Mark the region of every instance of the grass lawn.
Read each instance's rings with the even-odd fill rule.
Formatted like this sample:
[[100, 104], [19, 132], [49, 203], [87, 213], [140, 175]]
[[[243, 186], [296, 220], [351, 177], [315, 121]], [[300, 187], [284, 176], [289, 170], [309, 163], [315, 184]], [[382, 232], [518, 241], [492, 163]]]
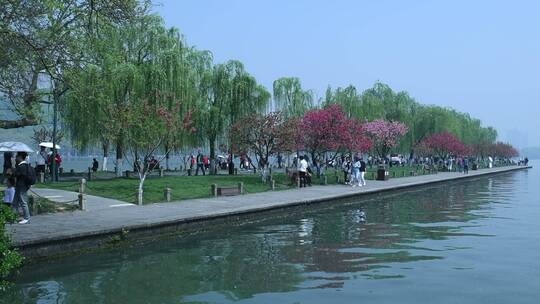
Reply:
[[[237, 186], [239, 182], [243, 182], [245, 193], [251, 193], [262, 192], [270, 190], [270, 185], [262, 183], [261, 178], [258, 174], [240, 174], [233, 176], [228, 175], [204, 176], [166, 176], [161, 178], [156, 176], [149, 176], [146, 180], [144, 186], [144, 197], [143, 199], [145, 204], [164, 201], [164, 189], [170, 187], [173, 201], [207, 197], [211, 196], [210, 189], [212, 184], [216, 184], [219, 186]], [[86, 193], [93, 195], [116, 199], [128, 202], [135, 203], [138, 184], [138, 178], [127, 178], [123, 177], [104, 180], [99, 180], [87, 181], [87, 188]], [[37, 184], [36, 187], [51, 188], [77, 192], [79, 188], [79, 181], [64, 181], [55, 183]], [[276, 190], [291, 189], [289, 178], [283, 173], [273, 174], [273, 176], [276, 181]], [[410, 175], [410, 171], [415, 171], [415, 169], [410, 167], [389, 167], [391, 179], [395, 175], [396, 178]], [[330, 170], [326, 172], [328, 184], [336, 184], [336, 172], [343, 181], [343, 173], [339, 171]], [[366, 174], [366, 179], [370, 180], [374, 179], [376, 168], [371, 168]], [[312, 184], [320, 184], [320, 179], [313, 177]], [[423, 173], [421, 169], [416, 171], [419, 175]]]
[[[263, 184], [259, 175], [242, 175], [232, 176], [226, 175], [208, 176], [166, 176], [161, 178], [156, 176], [151, 176], [147, 178], [144, 184], [144, 203], [152, 203], [164, 201], [164, 189], [170, 187], [173, 201], [196, 198], [211, 197], [210, 189], [212, 184], [216, 184], [219, 186], [237, 186], [239, 182], [243, 182], [245, 193], [250, 193], [261, 192], [270, 190], [270, 185]], [[86, 194], [106, 197], [134, 203], [136, 200], [136, 195], [139, 181], [138, 178], [116, 178], [108, 180], [99, 180], [87, 181]], [[77, 192], [79, 188], [79, 182], [75, 181], [66, 181], [56, 183], [36, 184], [37, 187], [50, 188]], [[273, 175], [276, 182], [276, 190], [281, 190], [289, 188], [286, 176], [283, 174]]]

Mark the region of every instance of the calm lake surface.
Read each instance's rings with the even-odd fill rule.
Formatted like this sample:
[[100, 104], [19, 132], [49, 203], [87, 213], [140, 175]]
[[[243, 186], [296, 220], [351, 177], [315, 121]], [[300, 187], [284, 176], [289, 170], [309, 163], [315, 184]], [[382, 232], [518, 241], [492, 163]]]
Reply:
[[[28, 266], [16, 277], [16, 284], [0, 301], [7, 303], [406, 303], [538, 303], [540, 296], [540, 175], [537, 168], [453, 184], [447, 184], [389, 196], [296, 209], [272, 215], [268, 220], [235, 227], [221, 227], [192, 236], [162, 238], [152, 242], [113, 250], [45, 262]], [[360, 215], [362, 211], [366, 214], [365, 222]]]

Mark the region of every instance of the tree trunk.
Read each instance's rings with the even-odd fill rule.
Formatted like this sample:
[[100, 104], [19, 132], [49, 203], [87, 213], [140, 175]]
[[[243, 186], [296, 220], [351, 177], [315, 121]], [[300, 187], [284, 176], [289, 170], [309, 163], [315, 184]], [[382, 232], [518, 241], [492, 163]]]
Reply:
[[210, 156], [209, 154], [210, 162], [210, 170], [209, 174], [211, 175], [215, 175], [216, 171], [215, 159], [216, 157], [215, 146], [216, 138], [215, 136], [211, 136], [210, 138], [209, 136], [209, 144]]
[[169, 164], [170, 156], [170, 148], [168, 144], [165, 144], [165, 168], [166, 170], [170, 170]]
[[109, 143], [106, 141], [104, 141], [103, 144], [103, 158], [102, 167], [102, 171], [107, 171], [107, 164], [109, 149]]
[[316, 174], [317, 178], [320, 178], [320, 169], [319, 165], [316, 161], [316, 155], [315, 151], [311, 151], [311, 161], [316, 170]]
[[123, 147], [122, 140], [121, 138], [117, 141], [116, 148], [116, 173], [117, 177], [121, 177], [122, 176], [123, 160]]
[[143, 203], [143, 185], [146, 177], [146, 173], [139, 173], [140, 180], [139, 183], [137, 197], [137, 201], [138, 205], [142, 205]]

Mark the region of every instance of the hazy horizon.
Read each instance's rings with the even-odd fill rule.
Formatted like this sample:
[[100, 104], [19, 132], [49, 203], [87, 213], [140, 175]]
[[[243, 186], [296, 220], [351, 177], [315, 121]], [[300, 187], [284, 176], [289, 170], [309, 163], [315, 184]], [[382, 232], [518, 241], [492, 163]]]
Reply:
[[445, 106], [469, 113], [485, 124], [497, 128], [500, 140], [512, 142], [518, 148], [540, 145], [540, 133], [535, 127], [538, 108], [534, 103], [540, 99], [540, 93], [536, 88], [536, 75], [540, 68], [540, 42], [537, 38], [540, 31], [540, 20], [536, 15], [540, 8], [540, 2], [528, 1], [454, 1], [450, 2], [410, 1], [299, 1], [223, 1], [211, 0], [189, 1], [159, 0], [155, 9], [164, 19], [167, 25], [179, 28], [190, 45], [212, 51], [217, 62], [235, 59], [242, 61], [248, 71], [270, 90], [275, 79], [285, 76], [300, 77], [305, 88], [313, 90], [317, 97], [322, 97], [328, 85], [335, 87], [353, 84], [361, 91], [370, 87], [377, 81], [387, 83], [396, 91], [404, 90], [421, 103]]

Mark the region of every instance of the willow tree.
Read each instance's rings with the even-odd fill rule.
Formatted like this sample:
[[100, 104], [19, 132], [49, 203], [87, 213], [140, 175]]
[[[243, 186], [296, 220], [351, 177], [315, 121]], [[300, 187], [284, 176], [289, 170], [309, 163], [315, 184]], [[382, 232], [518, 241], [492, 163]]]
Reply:
[[283, 77], [274, 81], [273, 86], [273, 94], [277, 110], [283, 113], [287, 118], [299, 118], [306, 112], [313, 107], [313, 93], [309, 90], [303, 90], [300, 79], [295, 77]]
[[128, 0], [119, 1], [99, 0], [44, 0], [20, 1], [0, 0], [0, 7], [0, 72], [0, 92], [5, 98], [13, 115], [0, 118], [0, 128], [17, 128], [42, 123], [42, 104], [46, 102], [38, 88], [38, 78], [49, 78], [59, 89], [48, 92], [58, 99], [69, 87], [64, 77], [66, 72], [75, 67], [86, 58], [87, 50], [80, 42], [82, 37], [90, 37], [96, 35], [96, 28], [99, 23], [121, 24], [142, 13], [148, 8], [148, 1]]
[[216, 145], [219, 140], [226, 138], [230, 128], [233, 125], [239, 120], [253, 113], [260, 113], [265, 109], [271, 94], [267, 92], [265, 88], [258, 84], [255, 78], [248, 73], [241, 62], [232, 60], [222, 64], [218, 64], [213, 67], [202, 72], [203, 76], [200, 86], [200, 94], [201, 98], [196, 109], [197, 115], [197, 124], [200, 135], [207, 140], [210, 152], [211, 167], [214, 166], [216, 155]]
[[356, 88], [352, 84], [344, 88], [339, 87], [333, 90], [329, 86], [327, 89], [324, 104], [325, 107], [334, 104], [340, 105], [342, 110], [347, 114], [348, 118], [361, 118], [361, 100]]
[[[94, 54], [93, 64], [89, 64], [73, 74], [70, 79], [74, 89], [68, 95], [65, 117], [75, 141], [82, 146], [105, 140], [116, 143], [117, 166], [121, 167], [125, 154], [124, 148], [127, 132], [126, 128], [119, 126], [121, 111], [140, 99], [155, 104], [181, 116], [191, 115], [193, 104], [194, 87], [189, 78], [191, 66], [188, 61], [190, 50], [176, 29], [166, 30], [161, 19], [155, 16], [144, 16], [131, 23], [121, 27], [106, 27], [102, 29], [101, 39], [93, 41], [89, 46], [93, 48]], [[169, 130], [171, 137], [160, 143], [167, 148], [165, 155], [169, 155], [170, 147], [182, 144], [191, 136], [183, 130]]]

